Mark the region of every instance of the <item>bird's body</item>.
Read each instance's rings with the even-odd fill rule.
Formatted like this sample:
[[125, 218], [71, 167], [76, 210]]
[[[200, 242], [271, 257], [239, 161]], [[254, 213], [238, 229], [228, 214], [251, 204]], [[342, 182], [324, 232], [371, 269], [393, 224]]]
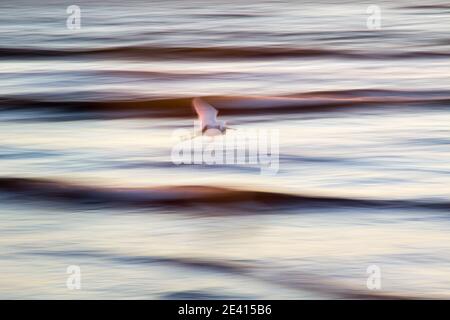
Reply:
[[201, 134], [203, 135], [212, 136], [221, 135], [225, 134], [227, 129], [225, 121], [218, 121], [217, 118], [218, 111], [213, 107], [209, 104], [200, 98], [194, 98], [192, 103], [200, 121], [201, 129]]

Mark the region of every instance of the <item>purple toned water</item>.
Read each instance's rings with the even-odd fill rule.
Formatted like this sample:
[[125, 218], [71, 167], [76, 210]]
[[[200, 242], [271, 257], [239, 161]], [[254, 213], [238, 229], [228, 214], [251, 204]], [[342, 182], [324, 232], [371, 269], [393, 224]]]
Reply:
[[[352, 1], [339, 2], [261, 1], [254, 4], [231, 1], [134, 1], [77, 2], [81, 9], [81, 30], [67, 30], [67, 1], [1, 1], [0, 13], [0, 298], [135, 298], [140, 299], [213, 298], [278, 299], [407, 297], [449, 297], [450, 287], [450, 107], [450, 7], [439, 2], [381, 1], [381, 30], [367, 29], [367, 3]], [[174, 130], [191, 127], [195, 116], [190, 104], [193, 97], [202, 97], [219, 109], [219, 115], [239, 130], [256, 129], [279, 130], [279, 172], [274, 175], [262, 175], [258, 165], [175, 165], [171, 158]], [[68, 290], [66, 268], [72, 264], [82, 268], [82, 290]], [[376, 291], [367, 289], [367, 268], [373, 264], [381, 269], [382, 288]]]

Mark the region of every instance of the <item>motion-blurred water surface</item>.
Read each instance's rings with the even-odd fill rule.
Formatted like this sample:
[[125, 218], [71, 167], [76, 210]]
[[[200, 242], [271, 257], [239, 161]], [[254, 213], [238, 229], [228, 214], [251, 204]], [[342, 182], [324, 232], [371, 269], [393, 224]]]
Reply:
[[[0, 298], [139, 298], [162, 299], [193, 298], [300, 299], [305, 298], [450, 297], [450, 109], [450, 6], [439, 2], [377, 1], [381, 14], [381, 30], [367, 29], [368, 3], [355, 1], [336, 2], [262, 1], [247, 4], [240, 1], [48, 1], [21, 1], [1, 1], [0, 40]], [[200, 96], [218, 108], [220, 114], [237, 128], [279, 129], [279, 172], [275, 175], [261, 175], [257, 165], [175, 165], [171, 159], [174, 130], [191, 127], [195, 117], [190, 99]], [[82, 290], [69, 290], [66, 286], [68, 265], [80, 266], [82, 274]], [[67, 6], [75, 4], [81, 8], [81, 30], [66, 29]], [[381, 268], [381, 290], [367, 290], [367, 268], [373, 264]]]

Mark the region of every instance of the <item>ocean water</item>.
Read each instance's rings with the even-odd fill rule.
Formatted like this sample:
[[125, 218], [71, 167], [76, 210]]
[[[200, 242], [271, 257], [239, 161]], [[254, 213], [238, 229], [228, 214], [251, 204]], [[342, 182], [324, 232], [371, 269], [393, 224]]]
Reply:
[[[148, 1], [5, 1], [0, 6], [0, 299], [301, 299], [450, 298], [450, 6], [438, 1], [361, 2], [357, 1]], [[176, 129], [191, 129], [196, 116], [190, 103], [194, 97], [201, 97], [218, 109], [220, 118], [228, 121], [236, 130], [226, 132], [228, 137], [250, 129], [279, 131], [279, 161], [276, 173], [264, 174], [258, 164], [174, 164], [172, 156]], [[81, 8], [81, 30], [67, 29], [67, 6], [75, 4]], [[81, 289], [70, 290], [67, 285], [69, 265], [81, 269]], [[368, 6], [377, 5], [381, 13], [380, 29], [367, 28]], [[371, 288], [369, 270], [378, 269], [382, 287]]]

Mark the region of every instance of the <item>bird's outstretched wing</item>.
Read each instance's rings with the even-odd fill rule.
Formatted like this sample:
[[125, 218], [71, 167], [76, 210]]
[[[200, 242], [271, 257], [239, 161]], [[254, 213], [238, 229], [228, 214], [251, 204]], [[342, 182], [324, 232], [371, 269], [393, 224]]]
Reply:
[[213, 107], [209, 104], [200, 98], [194, 98], [193, 101], [193, 105], [195, 110], [198, 115], [199, 119], [200, 120], [202, 129], [206, 126], [216, 126], [217, 124], [217, 117], [218, 111]]
[[198, 136], [202, 136], [202, 132], [201, 131], [199, 132], [193, 132], [188, 135], [181, 137], [181, 141], [191, 140], [197, 138]]

